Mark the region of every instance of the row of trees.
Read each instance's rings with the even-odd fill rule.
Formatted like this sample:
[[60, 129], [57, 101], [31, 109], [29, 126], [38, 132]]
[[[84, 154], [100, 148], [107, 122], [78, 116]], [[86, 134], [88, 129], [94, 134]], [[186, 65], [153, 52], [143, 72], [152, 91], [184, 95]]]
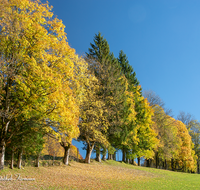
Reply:
[[[136, 78], [132, 68], [125, 54], [121, 50], [117, 59], [110, 51], [107, 41], [98, 33], [94, 39], [94, 44], [91, 43], [86, 59], [92, 69], [93, 73], [101, 84], [97, 91], [98, 97], [99, 100], [103, 100], [104, 104], [109, 112], [104, 111], [107, 121], [107, 130], [101, 128], [94, 122], [99, 121], [98, 117], [94, 117], [90, 118], [91, 114], [87, 114], [87, 108], [84, 112], [86, 120], [81, 117], [82, 121], [87, 128], [91, 126], [90, 121], [94, 124], [93, 128], [102, 134], [100, 135], [104, 137], [99, 139], [82, 131], [79, 139], [87, 143], [87, 156], [95, 143], [95, 150], [97, 154], [96, 160], [100, 161], [99, 154], [101, 148], [104, 155], [105, 154], [106, 141], [101, 141], [105, 138], [108, 142], [108, 146], [112, 146], [111, 150], [108, 148], [108, 153], [113, 155], [113, 148], [116, 150], [121, 149], [123, 153], [123, 162], [133, 161], [134, 158], [138, 157], [138, 163], [140, 166], [140, 158], [145, 157], [148, 166], [153, 166], [157, 167], [162, 165], [162, 168], [169, 168], [173, 170], [190, 171], [195, 171], [197, 158], [194, 149], [194, 145], [186, 125], [182, 121], [176, 120], [168, 115], [169, 110], [164, 110], [162, 101], [151, 92], [144, 93], [145, 99], [142, 95], [138, 80]], [[89, 110], [94, 110], [93, 107], [88, 106]], [[105, 124], [97, 123], [101, 126], [106, 126]], [[85, 103], [85, 106], [88, 103], [88, 98]], [[86, 138], [90, 137], [90, 141]], [[89, 102], [92, 102], [90, 97]], [[89, 163], [88, 159], [85, 160]], [[82, 130], [81, 124], [80, 129]]]
[[46, 135], [57, 140], [63, 148], [64, 152], [63, 163], [67, 164], [72, 139], [77, 138], [85, 143], [87, 152], [85, 162], [90, 164], [90, 157], [94, 148], [96, 155], [96, 159], [101, 162], [101, 152], [105, 161], [107, 150], [110, 160], [117, 150], [123, 150], [123, 161], [131, 161], [137, 157], [139, 162], [141, 157], [145, 157], [149, 166], [155, 162], [156, 168], [162, 161], [163, 167], [168, 168], [169, 160], [171, 169], [178, 169], [186, 171], [194, 171], [196, 166], [196, 158], [192, 141], [187, 128], [183, 122], [174, 119], [168, 115], [160, 104], [152, 102], [149, 97], [143, 98], [141, 87], [135, 73], [123, 51], [119, 52], [117, 59], [110, 50], [108, 43], [101, 33], [96, 34], [89, 50], [84, 58], [78, 56], [68, 44], [62, 21], [54, 17], [48, 4], [43, 4], [39, 1], [23, 0], [0, 0], [0, 115], [1, 119], [0, 128], [0, 169], [4, 168], [4, 156], [6, 151], [7, 155], [11, 155], [11, 169], [13, 165], [14, 152], [18, 154], [18, 168], [21, 167], [22, 154], [37, 156], [37, 166], [39, 166], [39, 157], [44, 145], [44, 139]]
[[[152, 119], [154, 122], [152, 126], [157, 133], [157, 137], [159, 141], [158, 145], [154, 153], [154, 160], [148, 158], [146, 161], [147, 166], [153, 165], [156, 167], [161, 167], [167, 169], [186, 171], [196, 171], [196, 165], [197, 157], [195, 153], [197, 149], [194, 149], [194, 144], [191, 138], [191, 130], [189, 130], [188, 125], [184, 122], [186, 115], [181, 112], [178, 116], [177, 120], [170, 116], [171, 110], [165, 110], [163, 101], [154, 92], [150, 91], [145, 91], [144, 95], [148, 100], [154, 111], [154, 115]], [[195, 120], [190, 120], [190, 125]]]

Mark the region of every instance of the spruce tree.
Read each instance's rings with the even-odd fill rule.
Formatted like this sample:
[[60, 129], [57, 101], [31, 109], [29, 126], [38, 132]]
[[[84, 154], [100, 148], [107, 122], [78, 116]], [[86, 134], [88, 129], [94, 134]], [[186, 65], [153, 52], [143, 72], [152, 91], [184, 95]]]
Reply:
[[[125, 76], [128, 82], [128, 91], [134, 94], [135, 95], [137, 92], [137, 87], [139, 86], [139, 82], [137, 78], [136, 79], [136, 74], [133, 69], [131, 65], [130, 65], [127, 57], [125, 53], [121, 50], [119, 53], [118, 61], [120, 65], [121, 69], [121, 74]], [[136, 122], [132, 122], [134, 121], [126, 123], [125, 126], [122, 128], [125, 128], [125, 130], [123, 130], [123, 134], [120, 135], [123, 140], [123, 141], [127, 141], [127, 139], [129, 135], [136, 127]], [[122, 149], [123, 156], [123, 160], [125, 163], [126, 159], [127, 161], [126, 156], [130, 148], [127, 143], [123, 143], [120, 148]], [[125, 122], [126, 121], [130, 113], [130, 105], [126, 104], [126, 109], [123, 110], [124, 118]], [[137, 109], [139, 103], [135, 97], [136, 96], [134, 96], [134, 100], [135, 106], [134, 104], [134, 109]], [[141, 95], [141, 91], [139, 91], [140, 96]], [[134, 133], [133, 135], [135, 135]]]
[[100, 87], [99, 96], [103, 97], [105, 103], [109, 114], [107, 115], [109, 123], [109, 127], [107, 133], [107, 137], [111, 145], [117, 148], [122, 143], [123, 139], [121, 133], [125, 132], [124, 128], [126, 127], [124, 124], [124, 110], [128, 108], [126, 108], [127, 101], [126, 103], [127, 97], [125, 93], [126, 91], [126, 81], [122, 74], [121, 68], [120, 64], [118, 60], [110, 50], [108, 43], [104, 37], [99, 33], [94, 36], [94, 44], [91, 43], [91, 48], [89, 48], [89, 53], [86, 53], [87, 57], [86, 58], [87, 62], [89, 62], [90, 67], [94, 72], [100, 83], [101, 89]]
[[129, 84], [129, 86], [138, 86], [139, 84], [139, 82], [137, 78], [136, 79], [136, 74], [133, 69], [131, 65], [130, 65], [127, 57], [125, 53], [121, 50], [119, 54], [118, 60], [120, 64], [122, 73], [123, 73], [128, 80]]

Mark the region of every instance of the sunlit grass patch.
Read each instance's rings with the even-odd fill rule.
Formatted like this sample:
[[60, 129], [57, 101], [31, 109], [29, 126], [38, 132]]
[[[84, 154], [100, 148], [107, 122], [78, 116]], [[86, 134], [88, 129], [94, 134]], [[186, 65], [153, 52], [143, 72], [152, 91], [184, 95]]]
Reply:
[[0, 189], [10, 190], [15, 189], [47, 189], [54, 190], [52, 189], [60, 190], [67, 189], [71, 190], [88, 189], [132, 189], [141, 190], [168, 189], [172, 190], [183, 189], [199, 189], [200, 185], [200, 175], [196, 174], [191, 174], [161, 170], [153, 168], [150, 168], [135, 166], [124, 163], [113, 161], [108, 161], [100, 163], [93, 160], [92, 159], [91, 164], [87, 164], [75, 162], [70, 162], [70, 166], [60, 165], [62, 166], [38, 167], [40, 168], [30, 167], [24, 167], [24, 169], [19, 170], [15, 168], [12, 170], [8, 168], [0, 172], [0, 176], [20, 174], [24, 178], [35, 178], [35, 181], [0, 181]]

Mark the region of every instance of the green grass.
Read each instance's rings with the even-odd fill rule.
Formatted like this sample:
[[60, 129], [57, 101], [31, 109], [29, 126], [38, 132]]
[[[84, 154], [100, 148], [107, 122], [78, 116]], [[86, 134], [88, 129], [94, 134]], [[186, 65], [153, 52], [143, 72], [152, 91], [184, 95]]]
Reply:
[[108, 161], [100, 163], [92, 160], [91, 164], [87, 164], [74, 162], [70, 162], [70, 166], [66, 166], [62, 165], [60, 166], [42, 167], [38, 168], [32, 167], [26, 167], [22, 170], [5, 168], [3, 171], [0, 171], [0, 176], [20, 174], [22, 178], [23, 177], [34, 178], [37, 180], [31, 182], [9, 181], [0, 181], [0, 189], [24, 189], [61, 190], [66, 189], [70, 190], [89, 189], [116, 189], [155, 190], [195, 190], [200, 189], [200, 174], [195, 174], [183, 173], [144, 167], [135, 166], [119, 162], [112, 161]]
[[117, 166], [129, 168], [131, 169], [143, 171], [154, 174], [156, 176], [151, 178], [143, 180], [143, 179], [137, 181], [133, 181], [127, 180], [115, 182], [113, 183], [116, 183], [116, 188], [117, 186], [122, 186], [126, 187], [123, 189], [131, 189], [144, 190], [142, 189], [149, 190], [166, 190], [177, 190], [181, 190], [200, 189], [200, 175], [198, 174], [191, 174], [187, 173], [170, 171], [166, 170], [151, 168], [144, 167], [134, 166], [128, 164], [111, 161], [107, 161], [107, 162], [103, 164], [108, 165]]

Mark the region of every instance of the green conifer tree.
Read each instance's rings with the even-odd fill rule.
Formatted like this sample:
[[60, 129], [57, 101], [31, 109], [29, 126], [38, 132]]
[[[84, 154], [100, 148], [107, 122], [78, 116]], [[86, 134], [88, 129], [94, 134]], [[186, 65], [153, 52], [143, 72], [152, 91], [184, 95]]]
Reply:
[[124, 139], [122, 138], [126, 136], [121, 134], [125, 132], [126, 125], [124, 125], [125, 119], [124, 120], [125, 114], [124, 110], [128, 109], [127, 108], [127, 104], [126, 85], [126, 79], [123, 77], [120, 64], [118, 60], [110, 50], [108, 43], [104, 37], [99, 33], [94, 36], [94, 44], [91, 43], [91, 48], [89, 48], [89, 53], [86, 53], [87, 57], [86, 60], [90, 63], [90, 67], [94, 72], [100, 83], [101, 89], [100, 87], [99, 95], [103, 96], [104, 101], [106, 105], [109, 114], [107, 115], [109, 123], [109, 127], [107, 133], [107, 137], [110, 143], [113, 147], [118, 148], [121, 144]]

